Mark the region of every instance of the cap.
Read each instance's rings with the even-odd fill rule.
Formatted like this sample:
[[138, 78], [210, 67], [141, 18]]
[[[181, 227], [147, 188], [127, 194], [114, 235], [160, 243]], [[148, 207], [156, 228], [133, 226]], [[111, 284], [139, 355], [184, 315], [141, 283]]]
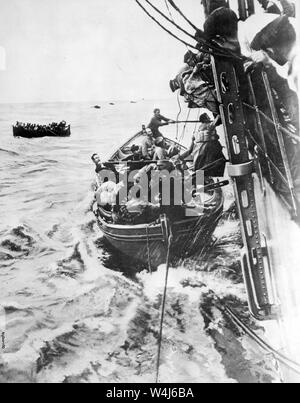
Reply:
[[206, 123], [211, 122], [211, 120], [208, 114], [206, 113], [202, 113], [199, 119], [199, 121], [202, 123]]
[[270, 23], [255, 36], [251, 44], [251, 48], [255, 50], [267, 49], [268, 48], [276, 47], [296, 41], [296, 32], [293, 26], [290, 22], [288, 16], [280, 16], [274, 20]]
[[159, 138], [158, 136], [155, 140], [155, 145], [158, 146], [159, 146], [162, 142], [163, 144], [164, 138], [160, 136]]
[[238, 17], [234, 11], [224, 7], [221, 7], [212, 12], [207, 19], [204, 25], [204, 33], [207, 39], [211, 40], [218, 36], [225, 37], [233, 37], [237, 35], [238, 27]]

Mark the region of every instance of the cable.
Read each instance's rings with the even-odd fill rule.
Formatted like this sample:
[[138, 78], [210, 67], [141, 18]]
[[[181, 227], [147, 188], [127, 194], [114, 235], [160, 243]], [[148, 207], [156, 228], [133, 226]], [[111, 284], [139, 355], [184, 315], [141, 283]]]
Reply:
[[187, 114], [186, 120], [182, 131], [181, 137], [179, 142], [181, 143], [183, 141], [187, 125], [187, 121], [188, 122], [191, 111], [191, 110], [189, 107]]
[[167, 293], [168, 281], [170, 265], [170, 252], [172, 241], [172, 233], [171, 233], [168, 238], [167, 258], [166, 261], [166, 272], [164, 290], [163, 298], [161, 315], [160, 328], [159, 338], [158, 351], [157, 361], [156, 376], [156, 383], [159, 383], [160, 361], [161, 357], [161, 349], [163, 333], [163, 329], [164, 319], [166, 304]]
[[150, 14], [141, 3], [137, 0], [135, 0], [136, 2], [150, 18], [157, 24], [165, 31], [171, 35], [173, 37], [185, 45], [191, 48], [198, 50], [195, 46], [190, 44], [178, 37], [176, 35], [166, 28]]
[[171, 5], [185, 20], [197, 31], [199, 31], [199, 29], [187, 18], [179, 8], [174, 2], [173, 0], [167, 0]]
[[169, 22], [185, 34], [194, 40], [195, 40], [195, 37], [187, 31], [181, 27], [179, 25], [169, 18], [161, 11], [154, 5], [148, 0], [145, 0], [146, 2], [147, 3], [158, 13]]
[[[197, 52], [199, 52], [199, 48], [193, 45], [192, 45], [180, 38], [168, 29], [165, 27], [151, 15], [139, 1], [140, 0], [135, 0], [136, 2], [145, 13], [158, 25], [165, 31], [174, 38], [186, 46], [193, 49], [197, 50]], [[201, 52], [205, 54], [213, 55], [221, 57], [232, 58], [240, 59], [238, 56], [227, 53], [222, 53], [222, 50], [217, 49], [219, 53], [208, 50], [201, 49]], [[217, 47], [208, 44], [203, 40], [201, 40], [202, 43], [209, 47], [213, 49]]]
[[177, 100], [179, 108], [179, 111], [177, 116], [176, 133], [176, 140], [180, 139], [179, 138], [179, 125], [178, 121], [182, 111], [182, 109], [180, 101], [180, 94], [181, 93], [177, 92]]
[[221, 298], [211, 289], [207, 285], [203, 283], [204, 286], [207, 287], [209, 293], [213, 294], [213, 300], [215, 307], [229, 317], [233, 322], [237, 326], [242, 329], [245, 334], [246, 334], [260, 346], [265, 351], [272, 354], [275, 359], [282, 364], [291, 369], [294, 373], [300, 374], [300, 364], [281, 353], [271, 346], [254, 332], [249, 326], [245, 324], [233, 310], [227, 306]]
[[289, 358], [284, 355], [275, 349], [262, 339], [253, 331], [245, 324], [243, 322], [231, 309], [224, 304], [221, 304], [225, 307], [218, 308], [230, 317], [233, 322], [237, 325], [250, 337], [262, 348], [267, 352], [272, 354], [279, 362], [289, 368], [296, 373], [300, 375], [300, 364]]
[[[276, 125], [273, 120], [269, 117], [263, 112], [258, 108], [245, 102], [243, 102], [243, 105], [247, 108], [252, 110], [253, 111], [257, 111], [260, 115], [262, 117], [268, 122], [274, 126], [276, 126]], [[300, 137], [291, 133], [288, 129], [284, 128], [280, 123], [279, 126], [280, 130], [284, 133], [289, 137], [299, 143], [300, 143]]]
[[[198, 33], [200, 32], [199, 28], [194, 25], [182, 12], [176, 4], [171, 0], [166, 0], [164, 1], [168, 1], [172, 6]], [[204, 45], [216, 50], [219, 52], [221, 51], [222, 52], [219, 48], [211, 44], [208, 44], [204, 39], [200, 38], [199, 38], [197, 40]], [[227, 50], [228, 54], [224, 53], [225, 54], [218, 54], [221, 56], [228, 57], [228, 55], [229, 55], [235, 58], [240, 59], [240, 57], [239, 57], [231, 52], [232, 51]], [[203, 51], [203, 53], [207, 53], [205, 52]], [[197, 50], [199, 50], [198, 47]]]
[[197, 120], [195, 124], [195, 129], [194, 127], [193, 135], [195, 135], [199, 124], [200, 123], [199, 121], [201, 113], [201, 108], [199, 108], [199, 110], [197, 114]]
[[167, 0], [164, 0], [165, 2], [166, 7], [168, 11], [170, 18], [174, 21], [173, 15], [172, 14], [168, 3]]

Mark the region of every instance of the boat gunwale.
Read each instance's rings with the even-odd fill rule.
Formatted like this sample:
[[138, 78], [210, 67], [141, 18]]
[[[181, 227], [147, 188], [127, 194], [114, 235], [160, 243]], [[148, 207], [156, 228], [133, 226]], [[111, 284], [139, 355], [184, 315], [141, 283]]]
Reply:
[[[139, 224], [135, 225], [125, 224], [127, 225], [108, 223], [103, 219], [99, 213], [97, 216], [97, 220], [101, 222], [102, 225], [113, 230], [122, 230], [126, 231], [132, 230], [130, 231], [139, 230], [151, 230], [157, 229], [161, 227], [161, 223], [156, 223], [154, 222], [146, 224]], [[201, 218], [205, 217], [206, 215], [204, 212], [203, 214], [196, 216], [179, 220], [177, 221], [174, 220], [172, 226], [180, 226], [185, 225], [187, 226], [195, 221], [197, 221]], [[211, 215], [223, 208], [223, 203], [224, 197], [222, 191], [219, 192], [215, 189], [213, 196], [209, 199], [210, 201], [220, 198], [220, 201], [216, 207]], [[101, 210], [102, 208], [98, 206], [98, 210]], [[187, 228], [186, 231], [190, 230], [190, 228]]]
[[[134, 140], [139, 137], [145, 137], [143, 133], [140, 131], [134, 135], [120, 147], [114, 152], [108, 160], [108, 162], [117, 161], [123, 162], [122, 161], [122, 160], [118, 158], [117, 157], [119, 152]], [[187, 148], [183, 145], [176, 141], [164, 136], [164, 139], [180, 147], [183, 151], [187, 150]]]

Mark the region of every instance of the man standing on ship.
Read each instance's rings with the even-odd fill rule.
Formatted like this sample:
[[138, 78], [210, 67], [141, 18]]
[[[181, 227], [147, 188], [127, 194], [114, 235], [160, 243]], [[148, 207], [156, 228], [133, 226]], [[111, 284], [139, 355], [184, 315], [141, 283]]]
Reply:
[[175, 123], [174, 121], [165, 117], [160, 114], [160, 109], [155, 109], [154, 111], [154, 115], [151, 120], [148, 126], [148, 129], [151, 129], [153, 136], [154, 140], [155, 139], [158, 137], [163, 137], [159, 130], [160, 127], [165, 126], [171, 123]]

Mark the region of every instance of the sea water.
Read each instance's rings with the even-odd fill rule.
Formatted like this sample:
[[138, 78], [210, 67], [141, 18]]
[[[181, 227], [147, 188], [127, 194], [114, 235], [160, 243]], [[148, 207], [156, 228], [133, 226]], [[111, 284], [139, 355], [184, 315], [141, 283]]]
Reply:
[[[92, 214], [94, 167], [89, 157], [95, 152], [105, 158], [150, 120], [154, 107], [160, 107], [162, 114], [177, 120], [178, 106], [175, 100], [148, 101], [140, 100], [133, 102], [102, 102], [100, 110], [92, 108], [92, 104], [80, 103], [0, 105], [0, 367], [0, 382], [155, 382], [160, 312], [165, 273], [164, 264], [153, 275], [145, 271], [135, 275], [127, 259], [122, 259], [107, 246]], [[163, 338], [160, 377], [160, 382], [201, 382], [205, 383], [276, 382], [280, 379], [274, 361], [237, 328], [212, 303], [210, 288], [237, 311], [262, 337], [265, 331], [249, 318], [239, 262], [241, 242], [239, 224], [235, 217], [230, 215], [223, 218], [216, 231], [213, 245], [208, 246], [198, 259], [185, 261], [170, 270]], [[71, 124], [72, 136], [68, 138], [21, 139], [12, 137], [12, 125], [17, 121], [45, 124], [64, 120]], [[162, 128], [164, 134], [189, 144], [195, 126], [190, 123], [184, 131], [184, 125]], [[225, 190], [227, 208], [233, 200], [232, 188]], [[193, 111], [188, 119], [196, 119], [198, 111]], [[184, 108], [179, 120], [187, 119]]]

